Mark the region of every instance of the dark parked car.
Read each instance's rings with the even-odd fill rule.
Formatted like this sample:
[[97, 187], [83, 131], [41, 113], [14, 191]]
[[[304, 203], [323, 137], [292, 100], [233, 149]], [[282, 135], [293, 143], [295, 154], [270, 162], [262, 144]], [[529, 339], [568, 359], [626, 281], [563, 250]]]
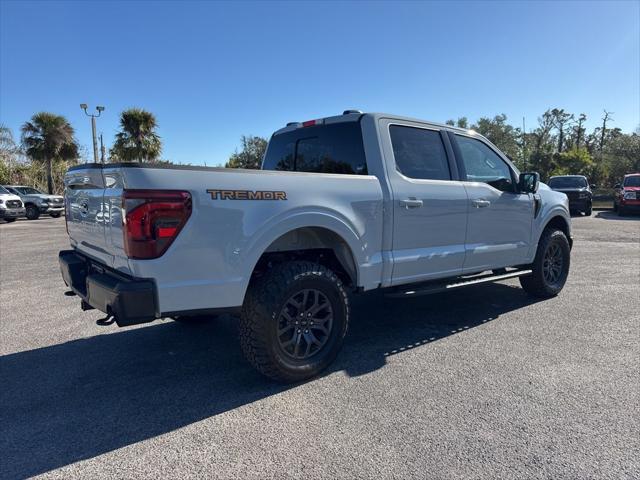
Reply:
[[569, 200], [569, 207], [571, 212], [583, 212], [589, 217], [592, 212], [592, 198], [593, 196], [591, 188], [586, 177], [579, 175], [569, 175], [565, 176], [555, 176], [550, 178], [548, 185], [552, 190], [558, 191], [566, 194]]
[[625, 175], [622, 184], [615, 184], [614, 203], [614, 209], [621, 216], [631, 212], [640, 212], [640, 173], [631, 174]]

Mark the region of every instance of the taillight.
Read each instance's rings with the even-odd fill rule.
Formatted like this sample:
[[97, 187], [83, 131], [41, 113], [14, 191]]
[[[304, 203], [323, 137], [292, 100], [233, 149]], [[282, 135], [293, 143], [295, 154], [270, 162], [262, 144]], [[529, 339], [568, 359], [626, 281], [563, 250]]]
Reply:
[[163, 255], [178, 235], [190, 216], [192, 209], [191, 195], [187, 192], [183, 191], [143, 190], [124, 190], [123, 197], [123, 206], [125, 211], [123, 228], [125, 252], [129, 258], [140, 259], [148, 259], [157, 258]]

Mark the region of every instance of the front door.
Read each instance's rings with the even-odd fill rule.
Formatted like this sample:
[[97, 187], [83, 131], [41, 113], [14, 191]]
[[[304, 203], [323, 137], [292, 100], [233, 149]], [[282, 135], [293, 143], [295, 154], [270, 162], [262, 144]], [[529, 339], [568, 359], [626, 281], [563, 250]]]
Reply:
[[463, 183], [468, 196], [469, 208], [465, 248], [466, 252], [463, 271], [467, 273], [518, 265], [526, 263], [531, 241], [531, 232], [534, 213], [534, 195], [517, 193], [515, 173], [509, 164], [483, 140], [462, 134], [450, 134], [453, 143], [462, 177], [467, 179]]
[[411, 122], [389, 123], [381, 124], [381, 132], [388, 132], [385, 142], [385, 162], [393, 196], [393, 232], [392, 249], [393, 261], [392, 284], [397, 285], [459, 275], [462, 269], [465, 253], [465, 235], [468, 203], [466, 191], [462, 183], [456, 180], [451, 149], [445, 148], [449, 140], [436, 128]]

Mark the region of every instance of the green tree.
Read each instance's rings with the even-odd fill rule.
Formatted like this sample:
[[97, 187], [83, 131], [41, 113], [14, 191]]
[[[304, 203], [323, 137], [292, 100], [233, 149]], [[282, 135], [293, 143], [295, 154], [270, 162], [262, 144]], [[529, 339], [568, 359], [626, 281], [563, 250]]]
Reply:
[[224, 167], [229, 168], [260, 169], [261, 165], [267, 146], [268, 141], [262, 137], [249, 135], [249, 136], [241, 135], [241, 151], [236, 150], [230, 157]]
[[553, 165], [551, 175], [574, 175], [578, 174], [585, 175], [591, 178], [595, 175], [593, 171], [595, 165], [588, 151], [584, 148], [574, 149], [558, 153], [553, 156], [554, 163]]
[[35, 161], [44, 163], [46, 169], [47, 185], [48, 192], [53, 194], [54, 188], [52, 173], [52, 163], [57, 162], [78, 159], [78, 145], [74, 137], [74, 130], [65, 117], [47, 112], [41, 112], [34, 115], [30, 121], [24, 123], [21, 129], [21, 141], [26, 154], [30, 158]]
[[573, 121], [574, 115], [566, 112], [562, 109], [554, 108], [551, 112], [552, 119], [553, 125], [558, 131], [557, 144], [557, 152], [562, 152], [564, 148], [564, 142], [566, 133], [566, 129], [570, 126]]
[[448, 120], [444, 123], [451, 126], [455, 126], [459, 128], [468, 129], [469, 127], [468, 121], [467, 117], [459, 117], [457, 121], [452, 120], [452, 119]]
[[162, 151], [162, 144], [159, 135], [156, 133], [157, 123], [155, 116], [151, 113], [145, 110], [138, 108], [131, 108], [122, 112], [120, 118], [120, 131], [116, 134], [114, 143], [110, 151], [110, 161], [139, 162], [152, 162], [158, 159]]
[[512, 159], [515, 161], [521, 157], [521, 149], [520, 130], [507, 123], [507, 117], [505, 114], [497, 115], [492, 118], [484, 117], [480, 118], [471, 128], [484, 136]]

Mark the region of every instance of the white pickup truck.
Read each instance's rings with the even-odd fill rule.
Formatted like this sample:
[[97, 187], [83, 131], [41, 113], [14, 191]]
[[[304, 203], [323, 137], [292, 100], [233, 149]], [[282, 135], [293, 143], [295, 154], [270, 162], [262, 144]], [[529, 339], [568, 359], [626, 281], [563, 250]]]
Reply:
[[345, 111], [343, 115], [291, 124], [273, 134], [260, 170], [121, 164], [87, 164], [70, 168], [65, 179], [66, 221], [72, 249], [59, 252], [63, 280], [81, 299], [82, 309], [98, 308], [121, 327], [167, 317], [179, 319], [230, 311], [239, 313], [240, 344], [247, 359], [262, 373], [280, 381], [298, 381], [317, 374], [335, 359], [348, 328], [351, 295], [382, 287], [393, 296], [413, 296], [518, 276], [525, 291], [541, 297], [557, 295], [565, 284], [570, 266], [571, 226], [567, 197], [540, 183], [536, 173], [521, 173], [495, 146], [476, 132], [399, 116]]

